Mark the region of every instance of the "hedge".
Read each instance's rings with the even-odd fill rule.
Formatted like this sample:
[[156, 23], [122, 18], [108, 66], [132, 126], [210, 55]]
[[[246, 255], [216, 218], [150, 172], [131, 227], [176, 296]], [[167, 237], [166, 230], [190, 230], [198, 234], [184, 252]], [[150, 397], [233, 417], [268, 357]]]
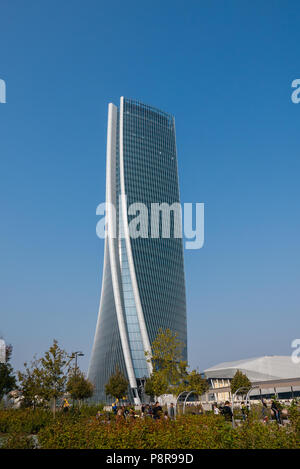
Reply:
[[112, 422], [99, 421], [92, 419], [86, 422], [77, 422], [73, 424], [69, 422], [58, 421], [43, 429], [39, 434], [39, 442], [42, 448], [51, 449], [55, 448], [102, 449], [191, 449], [280, 448], [300, 448], [300, 435], [290, 429], [279, 427], [275, 422], [265, 425], [259, 422], [247, 422], [240, 427], [233, 429], [230, 423], [224, 421], [223, 416], [207, 415], [198, 416], [182, 416], [175, 421], [170, 421], [146, 419], [135, 419], [134, 421]]
[[[274, 422], [264, 424], [252, 416], [240, 426], [233, 429], [230, 423], [226, 422], [222, 416], [217, 416], [212, 414], [179, 416], [176, 421], [160, 419], [155, 421], [150, 418], [135, 418], [117, 422], [111, 415], [111, 421], [105, 416], [98, 418], [89, 416], [90, 411], [85, 410], [81, 412], [57, 413], [55, 420], [49, 411], [40, 409], [35, 410], [26, 409], [22, 410], [10, 410], [0, 411], [0, 429], [2, 448], [32, 448], [37, 446], [43, 449], [224, 449], [259, 449], [300, 448], [300, 419], [299, 414], [295, 412], [290, 426], [279, 426]], [[33, 433], [37, 436], [32, 438]]]
[[0, 433], [17, 433], [34, 434], [38, 433], [40, 429], [51, 423], [53, 419], [51, 412], [47, 410], [41, 409], [31, 410], [33, 409], [10, 409], [6, 410], [0, 410]]

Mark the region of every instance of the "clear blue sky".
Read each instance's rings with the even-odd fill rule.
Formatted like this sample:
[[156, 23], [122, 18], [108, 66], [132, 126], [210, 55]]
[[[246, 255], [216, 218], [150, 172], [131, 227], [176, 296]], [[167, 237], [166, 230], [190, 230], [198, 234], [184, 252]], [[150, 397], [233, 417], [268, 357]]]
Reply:
[[291, 354], [290, 342], [299, 336], [300, 265], [299, 244], [300, 221], [299, 146], [300, 107], [291, 101], [291, 81], [300, 77], [300, 2], [268, 0], [155, 1], [1, 0], [0, 76], [7, 84], [7, 104], [0, 104], [1, 206], [0, 255], [0, 334], [14, 346], [13, 365], [19, 370], [24, 361], [44, 352], [55, 337], [68, 350], [83, 350], [86, 355], [79, 363], [87, 369], [97, 317], [102, 274], [103, 242], [96, 237], [96, 206], [105, 199], [105, 159], [107, 104], [111, 101], [118, 103], [120, 95], [138, 99], [174, 114], [176, 119], [180, 185], [182, 202], [205, 202], [205, 245], [200, 251], [185, 251], [188, 318], [189, 359], [192, 366], [202, 369], [222, 361], [269, 354]]

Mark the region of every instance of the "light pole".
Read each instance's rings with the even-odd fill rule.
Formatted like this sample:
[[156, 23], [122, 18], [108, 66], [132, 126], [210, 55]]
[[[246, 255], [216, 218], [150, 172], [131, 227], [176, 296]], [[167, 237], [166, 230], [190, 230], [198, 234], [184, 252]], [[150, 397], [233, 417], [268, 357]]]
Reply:
[[78, 366], [77, 365], [78, 358], [76, 357], [80, 356], [84, 356], [84, 353], [81, 351], [75, 351], [77, 352], [72, 352], [72, 354], [68, 357], [70, 358], [70, 362], [69, 363], [75, 358], [75, 363], [74, 374], [76, 378], [77, 370]]
[[[77, 352], [73, 352], [69, 358], [70, 358], [70, 361], [74, 359], [75, 357], [75, 363], [74, 374], [75, 380], [77, 375], [77, 371], [78, 365], [77, 367], [78, 356], [84, 356], [84, 353], [81, 351], [75, 351]], [[73, 407], [74, 405], [74, 398], [73, 400]]]
[[75, 365], [74, 374], [76, 378], [77, 370], [77, 366], [78, 356], [84, 356], [84, 353], [80, 351], [77, 351], [72, 354], [75, 355]]

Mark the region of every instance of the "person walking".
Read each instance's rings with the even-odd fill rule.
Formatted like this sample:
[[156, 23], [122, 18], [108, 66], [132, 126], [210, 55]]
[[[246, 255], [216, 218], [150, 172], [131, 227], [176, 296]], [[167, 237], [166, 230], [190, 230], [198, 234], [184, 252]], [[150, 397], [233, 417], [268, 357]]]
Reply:
[[248, 409], [244, 402], [241, 403], [241, 406], [242, 418], [244, 422], [248, 416]]
[[67, 399], [65, 397], [64, 399], [63, 408], [63, 412], [66, 413], [69, 411], [70, 404], [69, 403]]
[[114, 415], [116, 416], [117, 414], [118, 409], [117, 406], [116, 402], [112, 404], [112, 410]]
[[264, 398], [262, 401], [262, 415], [263, 421], [265, 424], [268, 420], [268, 409], [267, 404]]
[[162, 411], [162, 407], [160, 406], [158, 400], [155, 404], [154, 408], [153, 409], [153, 417], [155, 420], [160, 419], [160, 418]]
[[153, 418], [153, 407], [150, 403], [150, 405], [147, 405], [147, 416], [151, 418]]
[[175, 419], [175, 408], [173, 403], [171, 403], [169, 409], [169, 413], [168, 411], [170, 419], [173, 420]]
[[117, 409], [116, 420], [118, 422], [123, 421], [125, 419], [124, 410], [122, 407], [119, 407], [118, 411]]
[[273, 400], [272, 399], [271, 409], [273, 412], [276, 420], [278, 424], [280, 424], [282, 423], [281, 420], [280, 410], [278, 404]]
[[123, 414], [125, 419], [127, 419], [127, 418], [129, 415], [129, 411], [127, 407], [125, 405], [123, 408]]
[[219, 415], [220, 413], [220, 408], [219, 410], [218, 406], [216, 402], [213, 406], [213, 409], [214, 415]]
[[224, 406], [222, 410], [222, 414], [225, 418], [226, 421], [232, 421], [233, 414], [232, 411], [229, 401], [226, 401]]

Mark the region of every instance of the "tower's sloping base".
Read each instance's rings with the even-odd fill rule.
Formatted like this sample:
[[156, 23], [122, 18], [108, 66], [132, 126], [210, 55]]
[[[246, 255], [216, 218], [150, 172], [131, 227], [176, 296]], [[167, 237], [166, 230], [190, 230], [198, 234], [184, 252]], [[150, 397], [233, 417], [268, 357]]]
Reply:
[[115, 305], [112, 281], [109, 254], [109, 250], [106, 246], [103, 277], [102, 294], [99, 314], [88, 375], [89, 380], [94, 384], [95, 388], [92, 400], [96, 402], [107, 402], [108, 398], [105, 394], [104, 388], [110, 377], [114, 373], [117, 365], [127, 379], [127, 374], [123, 355]]

